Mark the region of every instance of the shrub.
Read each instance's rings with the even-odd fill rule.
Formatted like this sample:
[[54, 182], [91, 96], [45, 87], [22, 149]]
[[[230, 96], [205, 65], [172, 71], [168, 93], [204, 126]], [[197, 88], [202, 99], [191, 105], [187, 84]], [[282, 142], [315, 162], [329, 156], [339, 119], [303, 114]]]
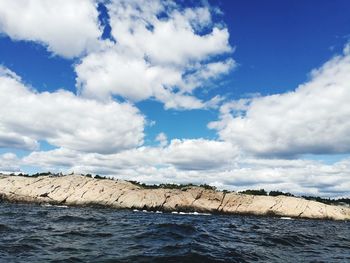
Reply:
[[[163, 184], [155, 185], [157, 184], [150, 185], [136, 181], [132, 180], [128, 180], [128, 182], [129, 182], [140, 187], [147, 189], [160, 189], [158, 188], [167, 189], [179, 189], [184, 190], [189, 187], [191, 187], [198, 186], [191, 183], [187, 184], [172, 184], [166, 183], [168, 184]], [[216, 188], [212, 186], [205, 184], [203, 184], [198, 187], [200, 187], [211, 190], [216, 190]]]
[[50, 172], [43, 172], [41, 173], [36, 173], [31, 175], [31, 177], [36, 177], [45, 176], [49, 176], [54, 175]]
[[215, 191], [216, 189], [216, 187], [215, 186], [211, 186], [207, 184], [202, 184], [199, 186], [205, 188], [203, 189], [211, 190]]
[[287, 192], [288, 193], [286, 193], [279, 191], [270, 191], [269, 194], [269, 196], [277, 196], [281, 195], [288, 196], [295, 196], [293, 195], [292, 194]]
[[238, 193], [240, 193], [250, 195], [257, 195], [266, 196], [267, 194], [267, 192], [263, 189], [255, 190], [247, 189], [249, 190], [245, 190]]
[[108, 179], [106, 177], [102, 176], [101, 176], [97, 174], [97, 175], [94, 176], [95, 179]]

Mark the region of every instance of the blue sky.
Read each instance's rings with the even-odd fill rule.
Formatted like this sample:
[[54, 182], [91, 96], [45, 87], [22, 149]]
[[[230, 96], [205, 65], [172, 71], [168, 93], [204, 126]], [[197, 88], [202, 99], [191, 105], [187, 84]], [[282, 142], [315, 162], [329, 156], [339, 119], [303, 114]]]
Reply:
[[[21, 85], [22, 90], [10, 95], [2, 91], [4, 102], [16, 99], [26, 107], [26, 113], [21, 116], [21, 106], [14, 103], [9, 113], [0, 118], [0, 170], [17, 171], [57, 170], [99, 173], [148, 182], [206, 182], [225, 188], [250, 187], [276, 188], [304, 193], [342, 196], [349, 193], [349, 167], [350, 139], [343, 135], [350, 132], [347, 105], [341, 105], [349, 92], [344, 75], [348, 68], [348, 44], [350, 40], [350, 2], [345, 0], [276, 1], [231, 1], [219, 0], [199, 3], [195, 1], [130, 1], [123, 13], [118, 11], [124, 1], [110, 1], [78, 0], [80, 6], [64, 1], [51, 9], [45, 5], [46, 0], [34, 1], [26, 0], [27, 8], [5, 0], [0, 8], [0, 60], [4, 90], [11, 90], [7, 85]], [[249, 173], [251, 177], [243, 186], [235, 176]], [[321, 189], [324, 181], [330, 181], [333, 188]], [[67, 11], [83, 10], [73, 17]], [[310, 184], [316, 174], [320, 174], [314, 185]], [[18, 17], [27, 17], [27, 21], [16, 22]], [[332, 85], [334, 92], [328, 93], [327, 87]], [[45, 105], [46, 111], [40, 112], [40, 105]], [[45, 15], [37, 10], [48, 8]], [[305, 90], [299, 90], [298, 85], [306, 86]], [[326, 95], [340, 93], [339, 97]], [[31, 103], [38, 103], [38, 110]], [[339, 105], [339, 114], [334, 106]]]
[[224, 19], [230, 31], [232, 45], [236, 46], [235, 58], [241, 66], [228, 77], [234, 87], [233, 93], [241, 94], [247, 92], [267, 94], [280, 93], [289, 90], [293, 90], [307, 79], [307, 74], [313, 69], [321, 65], [333, 55], [342, 51], [344, 45], [349, 39], [349, 26], [350, 18], [347, 11], [349, 7], [349, 1], [334, 1], [314, 0], [301, 2], [295, 1], [265, 1], [249, 0], [247, 1], [224, 1], [218, 2], [225, 14]]

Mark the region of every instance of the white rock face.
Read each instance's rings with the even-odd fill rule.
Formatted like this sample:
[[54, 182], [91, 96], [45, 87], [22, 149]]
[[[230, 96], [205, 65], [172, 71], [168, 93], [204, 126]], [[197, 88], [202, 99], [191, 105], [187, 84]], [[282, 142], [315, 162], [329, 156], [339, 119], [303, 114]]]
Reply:
[[284, 217], [344, 220], [350, 220], [350, 208], [342, 206], [333, 206], [313, 201], [306, 200], [302, 198], [282, 196], [275, 197], [267, 196], [257, 196], [223, 192], [210, 190], [199, 187], [189, 187], [181, 189], [145, 189], [126, 181], [103, 179], [95, 179], [77, 175], [70, 175], [57, 177], [53, 176], [32, 177], [12, 176], [0, 175], [0, 199], [16, 202], [28, 202], [73, 205], [98, 205], [118, 208], [155, 210], [162, 211], [178, 211], [235, 214], [274, 215]]

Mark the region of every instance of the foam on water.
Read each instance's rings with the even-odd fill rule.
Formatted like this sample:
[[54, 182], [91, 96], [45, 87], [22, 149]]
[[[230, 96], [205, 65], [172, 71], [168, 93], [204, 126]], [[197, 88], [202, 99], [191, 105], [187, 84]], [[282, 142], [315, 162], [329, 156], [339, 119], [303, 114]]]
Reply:
[[47, 207], [53, 207], [64, 208], [68, 208], [68, 206], [64, 205], [54, 205], [50, 204], [46, 203], [48, 204], [43, 204], [40, 206]]
[[[211, 215], [210, 213], [206, 213], [192, 212], [185, 212], [179, 211], [181, 212], [176, 211], [172, 211], [171, 214], [186, 215]], [[161, 214], [164, 212], [160, 211], [157, 211], [143, 210], [134, 209], [131, 211], [135, 212], [152, 213]]]

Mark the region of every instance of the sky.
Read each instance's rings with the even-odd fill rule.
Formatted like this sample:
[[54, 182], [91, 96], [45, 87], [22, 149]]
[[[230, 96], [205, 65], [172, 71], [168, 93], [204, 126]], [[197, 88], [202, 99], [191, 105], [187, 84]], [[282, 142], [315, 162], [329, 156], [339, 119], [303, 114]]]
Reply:
[[1, 0], [0, 5], [0, 171], [8, 173], [16, 172], [33, 173], [47, 171], [69, 173], [91, 173], [153, 184], [162, 183], [205, 183], [227, 190], [259, 189], [287, 191], [298, 195], [315, 195], [327, 197], [350, 197], [350, 39], [350, 2], [346, 0], [316, 0], [300, 1], [254, 0], [240, 1], [218, 0], [201, 1], [119, 0], [57, 0]]

